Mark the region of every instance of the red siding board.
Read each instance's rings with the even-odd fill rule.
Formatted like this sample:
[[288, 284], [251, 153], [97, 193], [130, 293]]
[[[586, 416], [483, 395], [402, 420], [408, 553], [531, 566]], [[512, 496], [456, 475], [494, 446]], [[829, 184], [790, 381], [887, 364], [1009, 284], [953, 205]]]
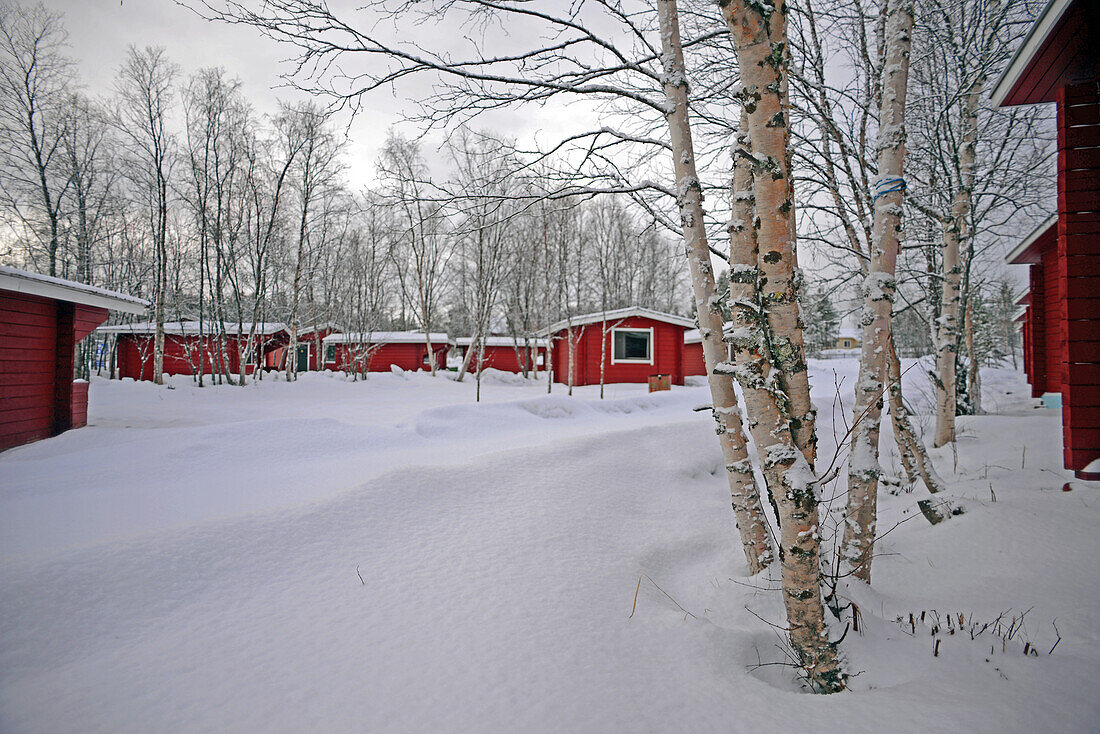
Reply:
[[[510, 346], [488, 346], [484, 348], [483, 367], [518, 373], [522, 372], [522, 365], [514, 347]], [[477, 368], [476, 361], [478, 355], [474, 354], [468, 367], [468, 373], [475, 373]], [[530, 363], [530, 358], [529, 350], [524, 350], [521, 345], [520, 350], [523, 354], [523, 363]], [[545, 349], [538, 349], [538, 355], [545, 355]], [[530, 364], [527, 369], [531, 369]]]
[[4, 346], [0, 354], [0, 450], [47, 437], [86, 423], [88, 383], [72, 383], [74, 344], [106, 319], [107, 310], [3, 290], [0, 294], [0, 331]]
[[[674, 384], [682, 385], [684, 376], [683, 365], [683, 342], [685, 327], [643, 317], [630, 317], [608, 323], [607, 346], [601, 349], [602, 324], [598, 323], [579, 326], [574, 329], [575, 338], [579, 334], [575, 356], [574, 385], [599, 384], [601, 376], [601, 356], [605, 362], [603, 376], [605, 384], [624, 383], [645, 383], [652, 374], [668, 374]], [[612, 363], [611, 335], [609, 330], [613, 328], [653, 328], [653, 363]], [[568, 377], [568, 348], [565, 329], [555, 333], [554, 349], [555, 380], [566, 384]]]
[[[390, 371], [394, 366], [407, 371], [427, 370], [431, 367], [425, 360], [427, 356], [427, 347], [425, 343], [386, 343], [378, 346], [368, 357], [367, 372], [381, 372]], [[349, 369], [353, 361], [350, 344], [336, 344], [335, 353], [336, 362], [326, 362], [325, 368], [343, 370]], [[433, 348], [437, 356], [437, 367], [442, 368], [446, 362], [446, 355], [450, 345], [433, 341]]]

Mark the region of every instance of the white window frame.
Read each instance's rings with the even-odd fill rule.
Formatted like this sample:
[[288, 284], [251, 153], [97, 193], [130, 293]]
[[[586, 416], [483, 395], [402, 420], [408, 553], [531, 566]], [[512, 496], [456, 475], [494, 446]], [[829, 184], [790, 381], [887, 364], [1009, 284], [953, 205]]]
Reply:
[[[330, 343], [328, 344], [323, 344], [323, 364], [336, 363], [336, 343]], [[331, 359], [330, 356], [330, 349], [331, 351]]]
[[[654, 364], [655, 354], [655, 336], [653, 327], [646, 328], [640, 327], [616, 327], [611, 329], [611, 347], [610, 352], [611, 360], [611, 364]], [[615, 354], [615, 335], [619, 332], [628, 332], [637, 333], [644, 332], [648, 333], [649, 341], [649, 357], [646, 359], [616, 359]]]

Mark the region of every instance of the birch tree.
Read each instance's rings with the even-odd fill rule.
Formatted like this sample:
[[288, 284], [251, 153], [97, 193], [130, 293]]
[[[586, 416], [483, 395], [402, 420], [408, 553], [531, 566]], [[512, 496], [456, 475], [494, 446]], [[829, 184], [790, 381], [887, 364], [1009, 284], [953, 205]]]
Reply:
[[[768, 485], [777, 513], [783, 593], [791, 646], [814, 691], [835, 692], [845, 688], [845, 675], [839, 665], [835, 643], [829, 640], [821, 597], [817, 482], [812, 470], [816, 439], [798, 312], [793, 205], [788, 133], [786, 8], [782, 1], [768, 6], [736, 0], [719, 4], [736, 48], [743, 89], [744, 109], [738, 156], [741, 166], [751, 161], [751, 189], [747, 189], [747, 167], [736, 180], [735, 198], [740, 200], [731, 223], [731, 293], [737, 315], [733, 343], [737, 353], [735, 374], [746, 391], [750, 422], [765, 471], [773, 476]], [[753, 207], [749, 215], [746, 198]]]
[[848, 499], [841, 554], [853, 568], [856, 577], [869, 582], [877, 519], [877, 484], [881, 471], [878, 459], [880, 424], [888, 365], [889, 338], [896, 282], [896, 264], [901, 233], [904, 198], [905, 110], [914, 13], [911, 0], [889, 0], [883, 10], [886, 17], [885, 54], [879, 114], [877, 176], [874, 182], [873, 221], [869, 267], [863, 290], [861, 357], [853, 419], [854, 428], [848, 466]]
[[425, 337], [429, 367], [433, 377], [439, 367], [431, 342], [431, 331], [436, 321], [439, 300], [444, 283], [445, 271], [451, 252], [447, 239], [443, 236], [444, 218], [437, 191], [431, 182], [418, 145], [392, 133], [388, 136], [379, 161], [379, 172], [383, 182], [383, 192], [390, 204], [400, 213], [402, 244], [394, 247], [393, 254], [399, 275], [406, 276], [400, 279], [403, 299], [416, 314]]
[[154, 265], [153, 314], [156, 323], [153, 360], [154, 382], [162, 385], [166, 293], [168, 286], [168, 236], [170, 187], [176, 142], [168, 127], [168, 116], [173, 105], [174, 83], [179, 69], [167, 59], [163, 49], [152, 47], [140, 50], [132, 45], [116, 79], [117, 106], [114, 115], [115, 126], [119, 130], [132, 163], [126, 168], [134, 201], [144, 208], [149, 235], [152, 244]]
[[26, 6], [0, 1], [0, 184], [0, 198], [6, 210], [44, 249], [48, 275], [56, 276], [61, 236], [62, 205], [70, 182], [63, 159], [63, 142], [69, 126], [68, 103], [74, 81], [72, 62], [64, 56], [67, 37], [60, 16], [47, 10], [41, 3]]

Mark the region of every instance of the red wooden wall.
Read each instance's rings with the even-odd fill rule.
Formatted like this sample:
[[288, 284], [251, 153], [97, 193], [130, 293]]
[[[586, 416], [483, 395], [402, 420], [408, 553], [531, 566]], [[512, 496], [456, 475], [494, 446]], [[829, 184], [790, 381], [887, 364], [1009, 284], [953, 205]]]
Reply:
[[684, 344], [683, 361], [683, 375], [700, 376], [706, 375], [704, 356], [701, 342], [699, 343]]
[[87, 406], [87, 383], [73, 383], [73, 358], [75, 344], [107, 318], [107, 310], [3, 290], [0, 294], [0, 334], [3, 346], [0, 350], [0, 450], [50, 436], [86, 424]]
[[[654, 328], [653, 364], [611, 364], [612, 350], [610, 328], [607, 335], [605, 383], [645, 383], [652, 374], [669, 374], [674, 384], [684, 385], [683, 356], [685, 327], [643, 317], [631, 317], [614, 322], [618, 328]], [[574, 385], [600, 384], [601, 337], [603, 325], [598, 323], [575, 327], [573, 337], [576, 342], [573, 370]], [[554, 380], [561, 383], [567, 383], [569, 371], [569, 349], [566, 329], [554, 334], [553, 348]]]
[[1058, 312], [1064, 323], [1064, 358], [1067, 366], [1062, 381], [1065, 467], [1079, 472], [1090, 462], [1100, 457], [1100, 92], [1100, 82], [1061, 87], [1057, 97], [1058, 158], [1058, 201], [1057, 276], [1060, 283]]
[[[516, 373], [522, 372], [521, 362], [513, 346], [485, 346], [483, 367]], [[468, 369], [468, 373], [475, 373], [477, 369], [477, 355], [475, 354], [471, 359]], [[524, 350], [521, 345], [520, 350], [523, 355], [523, 362], [530, 362], [530, 350]], [[544, 356], [544, 364], [541, 370], [545, 368], [545, 348], [539, 348], [536, 354]], [[536, 364], [533, 369], [541, 369]], [[532, 369], [532, 365], [528, 365], [528, 370]]]
[[[198, 335], [165, 334], [163, 372], [172, 375], [188, 375], [197, 374], [201, 353], [203, 374], [209, 374], [226, 370], [231, 374], [240, 374], [239, 346], [248, 339], [227, 335], [223, 353], [220, 341], [213, 336], [204, 335], [202, 342], [204, 348], [200, 350], [200, 341]], [[117, 361], [120, 378], [153, 381], [153, 350], [154, 336], [145, 334], [129, 334], [123, 333], [118, 335], [117, 350]], [[271, 337], [257, 336], [256, 345], [264, 345]], [[254, 370], [250, 365], [245, 372], [250, 373]], [[256, 360], [254, 347], [253, 360]]]
[[[425, 360], [428, 346], [424, 343], [386, 343], [379, 346], [371, 353], [366, 371], [375, 372], [390, 371], [392, 365], [406, 371], [427, 370], [431, 367]], [[328, 361], [325, 365], [325, 369], [341, 370], [348, 369], [352, 362], [351, 349], [354, 345], [338, 342], [335, 346], [335, 361]], [[450, 344], [433, 343], [433, 349], [436, 353], [437, 367], [443, 369], [446, 365], [446, 356]]]

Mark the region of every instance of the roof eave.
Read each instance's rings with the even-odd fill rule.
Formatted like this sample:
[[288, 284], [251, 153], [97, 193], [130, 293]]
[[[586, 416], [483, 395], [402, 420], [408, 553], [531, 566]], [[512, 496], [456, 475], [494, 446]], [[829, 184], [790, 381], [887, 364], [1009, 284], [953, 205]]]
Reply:
[[43, 276], [14, 269], [9, 269], [0, 273], [0, 289], [31, 295], [132, 314], [144, 314], [150, 302], [142, 299], [126, 295], [74, 287], [82, 284], [67, 285], [59, 279]]
[[1055, 213], [1033, 230], [1031, 233], [1006, 255], [1005, 260], [1006, 264], [1029, 264], [1026, 262], [1018, 262], [1025, 254], [1030, 247], [1045, 234], [1052, 227], [1057, 226], [1058, 214]]
[[[1003, 106], [1011, 93], [1020, 82], [1046, 40], [1050, 32], [1057, 24], [1072, 4], [1073, 0], [1050, 0], [1032, 26], [1028, 34], [997, 81], [992, 94], [992, 103], [994, 108]], [[1031, 104], [1029, 101], [1014, 104]]]

